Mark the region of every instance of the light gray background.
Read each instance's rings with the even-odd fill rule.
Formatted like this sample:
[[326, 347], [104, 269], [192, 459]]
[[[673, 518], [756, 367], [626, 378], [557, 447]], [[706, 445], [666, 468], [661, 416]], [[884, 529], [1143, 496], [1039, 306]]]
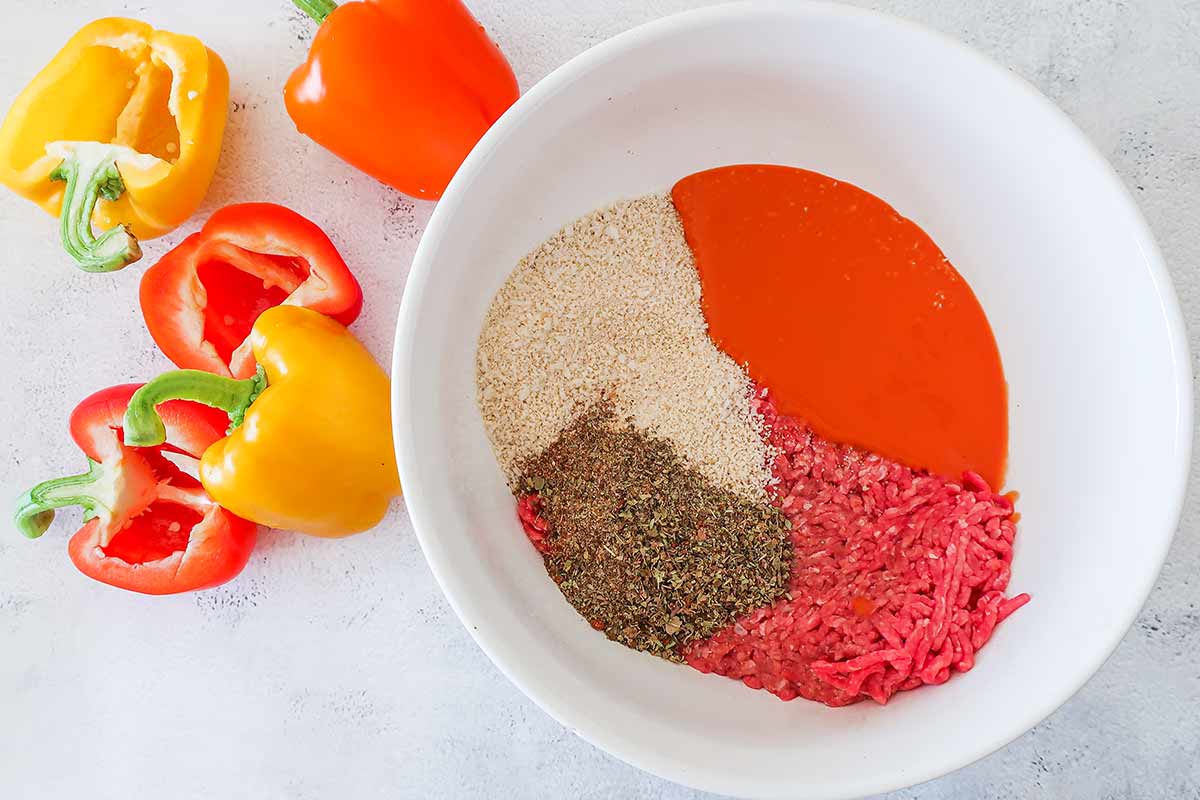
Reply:
[[[146, 599], [82, 579], [66, 557], [66, 540], [78, 517], [69, 511], [46, 537], [29, 543], [7, 528], [0, 536], [0, 796], [7, 798], [430, 798], [485, 797], [683, 798], [700, 796], [627, 767], [574, 737], [525, 699], [486, 659], [454, 617], [426, 567], [400, 503], [381, 527], [349, 541], [325, 541], [268, 531], [244, 574], [213, 592]], [[1118, 170], [1145, 212], [1168, 261], [1199, 351], [1200, 165], [1200, 3], [1193, 0], [887, 0], [857, 3], [910, 18], [964, 40], [1034, 83], [1072, 116]], [[356, 173], [295, 132], [282, 106], [281, 83], [305, 54], [313, 26], [283, 0], [37, 1], [3, 0], [10, 13], [0, 34], [0, 101], [6, 105], [76, 28], [94, 17], [121, 13], [201, 37], [224, 57], [232, 74], [232, 106], [222, 161], [202, 214], [178, 232], [145, 246], [150, 263], [218, 207], [235, 201], [272, 200], [292, 207], [322, 223], [360, 277], [368, 303], [356, 331], [385, 363], [409, 264], [433, 205], [407, 199]], [[1200, 527], [1194, 481], [1181, 530], [1151, 601], [1114, 657], [1088, 686], [1053, 717], [1000, 753], [939, 781], [889, 796], [897, 798], [1200, 798]], [[69, 411], [85, 394], [107, 385], [146, 378], [169, 366], [144, 330], [135, 299], [142, 264], [106, 277], [74, 271], [57, 248], [53, 220], [5, 192], [0, 197], [0, 321], [0, 411], [7, 447], [0, 465], [0, 494], [9, 499], [33, 482], [84, 466], [64, 429]], [[469, 3], [511, 59], [524, 89], [581, 50], [643, 21], [707, 3], [700, 0], [473, 0]]]

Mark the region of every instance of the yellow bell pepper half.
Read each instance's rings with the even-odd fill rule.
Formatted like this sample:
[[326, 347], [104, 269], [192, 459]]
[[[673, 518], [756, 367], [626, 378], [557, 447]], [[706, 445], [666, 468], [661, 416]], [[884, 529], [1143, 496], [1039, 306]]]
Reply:
[[343, 325], [311, 309], [283, 304], [264, 311], [253, 325], [250, 341], [260, 373], [244, 381], [196, 370], [179, 370], [161, 375], [140, 388], [130, 400], [124, 420], [125, 443], [136, 447], [163, 443], [166, 431], [154, 407], [170, 399], [187, 399], [223, 409], [231, 415], [232, 433], [208, 447], [200, 462], [200, 480], [215, 502], [242, 517], [263, 525], [327, 537], [343, 536], [371, 528], [381, 520], [392, 498], [400, 494], [391, 430], [389, 379], [362, 344]]
[[[215, 170], [227, 116], [229, 77], [222, 60], [195, 37], [156, 30], [137, 19], [109, 18], [94, 21], [78, 31], [17, 98], [0, 127], [0, 182], [60, 218], [63, 244], [82, 269], [99, 273], [119, 269], [141, 257], [137, 239], [164, 235], [186, 220], [201, 203]], [[104, 232], [93, 234], [92, 224]]]

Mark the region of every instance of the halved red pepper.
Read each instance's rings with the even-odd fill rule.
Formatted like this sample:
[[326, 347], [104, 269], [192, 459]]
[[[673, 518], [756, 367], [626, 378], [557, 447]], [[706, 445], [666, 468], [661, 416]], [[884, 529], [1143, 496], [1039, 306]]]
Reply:
[[228, 206], [216, 212], [198, 232], [188, 237], [143, 274], [140, 291], [140, 303], [149, 332], [165, 355], [178, 366], [238, 378], [253, 377], [256, 368], [248, 340], [254, 321], [266, 309], [283, 303], [307, 307], [349, 325], [361, 313], [363, 292], [329, 237], [313, 222], [286, 207], [268, 203], [248, 203]]
[[229, 418], [221, 411], [188, 401], [170, 401], [157, 408], [166, 425], [167, 441], [159, 446], [135, 447], [123, 444], [123, 418], [130, 399], [141, 384], [128, 384], [103, 389], [80, 402], [70, 417], [71, 436], [90, 461], [88, 473], [41, 482], [20, 499], [15, 520], [18, 529], [29, 538], [41, 537], [54, 519], [55, 509], [70, 505], [83, 506], [85, 523], [71, 538], [68, 549], [72, 561], [83, 574], [109, 585], [148, 594], [170, 594], [215, 586], [234, 578], [246, 565], [256, 540], [257, 526], [216, 505], [195, 478], [163, 454], [170, 452], [196, 460], [214, 442], [225, 436]]

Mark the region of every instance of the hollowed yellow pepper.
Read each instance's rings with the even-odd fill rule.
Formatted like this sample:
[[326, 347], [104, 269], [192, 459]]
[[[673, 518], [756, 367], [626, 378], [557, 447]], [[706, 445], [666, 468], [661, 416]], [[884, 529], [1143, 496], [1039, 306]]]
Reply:
[[[137, 239], [164, 235], [186, 220], [201, 203], [214, 173], [227, 115], [229, 77], [222, 60], [195, 37], [156, 30], [137, 19], [109, 18], [94, 21], [78, 31], [17, 98], [0, 127], [0, 182], [60, 218], [62, 243], [83, 270], [99, 272], [117, 270], [141, 257]], [[92, 224], [104, 231], [93, 235]]]
[[250, 342], [260, 370], [254, 378], [238, 380], [192, 369], [166, 373], [144, 385], [130, 400], [124, 420], [124, 442], [135, 447], [161, 443], [166, 433], [154, 407], [170, 399], [189, 399], [222, 409], [231, 415], [232, 433], [208, 447], [201, 458], [199, 476], [212, 499], [235, 514], [263, 525], [328, 537], [342, 536], [372, 528], [383, 517], [391, 499], [401, 493], [391, 436], [389, 379], [362, 344], [340, 323], [304, 307], [281, 305], [265, 310], [253, 325]]

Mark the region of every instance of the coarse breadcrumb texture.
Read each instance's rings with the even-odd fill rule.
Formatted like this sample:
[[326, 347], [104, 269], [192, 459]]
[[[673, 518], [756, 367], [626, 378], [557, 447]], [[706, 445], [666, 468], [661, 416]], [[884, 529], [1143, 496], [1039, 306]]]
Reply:
[[769, 450], [763, 436], [761, 419], [749, 401], [752, 389], [745, 372], [709, 340], [700, 302], [700, 283], [680, 220], [668, 195], [655, 194], [620, 203], [592, 213], [565, 227], [522, 260], [492, 302], [477, 346], [477, 398], [496, 456], [513, 488], [526, 461], [544, 450], [574, 417], [605, 395], [613, 402], [616, 413], [642, 429], [672, 442], [690, 465], [715, 484], [747, 496], [762, 497], [771, 479]]

